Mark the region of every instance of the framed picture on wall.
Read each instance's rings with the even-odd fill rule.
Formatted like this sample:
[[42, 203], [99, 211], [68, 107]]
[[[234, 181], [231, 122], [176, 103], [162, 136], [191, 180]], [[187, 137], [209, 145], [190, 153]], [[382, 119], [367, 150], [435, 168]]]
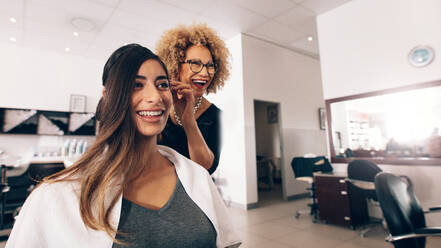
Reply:
[[319, 122], [320, 128], [321, 130], [325, 130], [326, 128], [326, 113], [324, 108], [319, 108], [318, 113], [319, 111]]
[[270, 124], [277, 123], [278, 121], [278, 112], [277, 105], [270, 105], [268, 106], [267, 107], [267, 115], [268, 123]]
[[73, 112], [85, 112], [86, 106], [86, 96], [84, 95], [70, 95], [70, 111]]

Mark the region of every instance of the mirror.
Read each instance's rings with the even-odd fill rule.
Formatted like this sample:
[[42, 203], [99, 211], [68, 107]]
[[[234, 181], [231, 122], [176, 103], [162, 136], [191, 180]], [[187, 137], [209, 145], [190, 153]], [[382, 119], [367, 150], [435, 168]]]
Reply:
[[328, 122], [330, 128], [328, 132], [331, 143], [331, 162], [348, 162], [352, 159], [357, 158], [370, 159], [377, 163], [398, 164], [441, 164], [441, 81], [428, 83], [346, 97], [327, 100]]

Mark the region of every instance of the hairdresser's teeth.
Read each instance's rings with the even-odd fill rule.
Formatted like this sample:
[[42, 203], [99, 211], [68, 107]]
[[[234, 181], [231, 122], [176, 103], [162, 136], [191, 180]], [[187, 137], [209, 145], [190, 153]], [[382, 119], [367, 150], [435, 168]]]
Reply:
[[157, 116], [162, 114], [163, 113], [162, 109], [161, 111], [141, 111], [137, 112], [140, 114], [138, 115], [145, 116]]
[[204, 80], [193, 80], [193, 83], [201, 84], [205, 84], [208, 82]]

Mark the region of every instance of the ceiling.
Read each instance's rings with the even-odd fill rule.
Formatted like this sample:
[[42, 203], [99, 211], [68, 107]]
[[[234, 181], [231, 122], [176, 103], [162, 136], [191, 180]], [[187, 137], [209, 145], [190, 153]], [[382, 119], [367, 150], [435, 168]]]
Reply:
[[229, 39], [239, 33], [243, 33], [281, 45], [314, 56], [319, 56], [315, 16], [348, 2], [351, 0], [0, 0], [0, 37], [0, 42], [8, 42], [23, 46], [59, 51], [97, 59], [106, 59], [112, 51], [126, 43], [139, 43], [152, 49], [163, 31], [175, 26], [180, 23], [187, 24], [203, 22], [214, 28], [225, 39]]

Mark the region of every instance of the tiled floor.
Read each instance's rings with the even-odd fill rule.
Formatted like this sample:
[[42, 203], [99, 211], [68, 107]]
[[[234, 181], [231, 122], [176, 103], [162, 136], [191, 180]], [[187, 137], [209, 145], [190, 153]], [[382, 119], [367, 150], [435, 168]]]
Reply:
[[[278, 196], [273, 196], [267, 192], [262, 195], [261, 192], [258, 198], [265, 203], [263, 207], [246, 211], [238, 209], [231, 208], [232, 219], [236, 228], [243, 240], [243, 245], [240, 247], [267, 248], [355, 248], [370, 248], [393, 247], [384, 241], [387, 233], [379, 225], [375, 227], [362, 238], [359, 236], [359, 231], [333, 225], [312, 222], [312, 218], [307, 214], [302, 216], [298, 219], [295, 218], [295, 211], [305, 209], [309, 199], [304, 199], [287, 202], [282, 201]], [[426, 247], [429, 248], [441, 247], [441, 238], [430, 238]]]

